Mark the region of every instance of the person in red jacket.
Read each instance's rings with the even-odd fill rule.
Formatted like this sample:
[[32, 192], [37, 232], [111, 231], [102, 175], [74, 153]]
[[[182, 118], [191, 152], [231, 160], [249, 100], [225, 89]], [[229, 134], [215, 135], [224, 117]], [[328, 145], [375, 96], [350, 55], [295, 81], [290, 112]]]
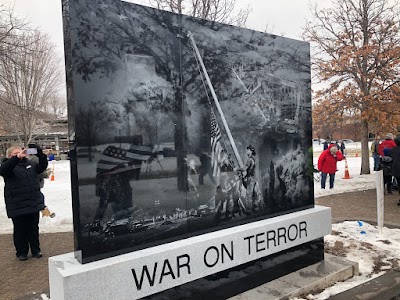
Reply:
[[334, 187], [335, 174], [337, 170], [337, 161], [341, 161], [343, 158], [342, 154], [333, 143], [328, 148], [328, 149], [322, 152], [318, 160], [318, 170], [321, 171], [321, 189], [325, 189], [325, 186], [328, 174], [329, 174], [329, 185], [331, 189]]
[[378, 148], [378, 153], [380, 156], [384, 156], [384, 152], [383, 151], [385, 148], [390, 149], [396, 147], [396, 143], [394, 141], [394, 137], [392, 133], [388, 133], [385, 137], [385, 140], [381, 143], [380, 144]]

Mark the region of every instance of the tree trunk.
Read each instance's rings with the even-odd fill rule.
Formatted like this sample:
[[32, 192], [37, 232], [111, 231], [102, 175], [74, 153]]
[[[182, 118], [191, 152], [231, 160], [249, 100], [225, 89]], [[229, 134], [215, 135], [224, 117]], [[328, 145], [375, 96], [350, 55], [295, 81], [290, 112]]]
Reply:
[[188, 187], [187, 176], [188, 176], [186, 156], [186, 133], [185, 114], [183, 94], [182, 89], [181, 78], [180, 76], [179, 81], [180, 81], [175, 93], [175, 101], [176, 105], [175, 108], [176, 120], [174, 132], [175, 147], [177, 158], [177, 186], [179, 191], [188, 191]]
[[[178, 111], [177, 114], [174, 137], [175, 141], [175, 147], [177, 158], [177, 185], [179, 191], [188, 191], [187, 174], [186, 152], [185, 133], [185, 120], [183, 111]], [[181, 92], [177, 92], [176, 101], [183, 101], [180, 96]]]
[[92, 156], [92, 147], [93, 146], [89, 145], [88, 150], [88, 161], [91, 162], [93, 161]]
[[369, 152], [368, 139], [368, 123], [366, 120], [362, 120], [361, 123], [361, 143], [362, 159], [360, 175], [366, 174], [370, 174]]
[[[177, 158], [177, 185], [179, 191], [188, 191], [188, 185], [187, 178], [188, 174], [186, 157], [187, 153], [186, 148], [186, 135], [185, 112], [184, 106], [185, 102], [183, 95], [184, 95], [182, 77], [183, 77], [182, 62], [181, 56], [182, 54], [182, 45], [180, 39], [175, 39], [175, 47], [176, 51], [174, 57], [174, 63], [177, 70], [179, 70], [179, 76], [176, 89], [175, 96], [175, 107], [176, 119], [174, 139], [175, 139], [175, 147]], [[179, 35], [182, 36], [181, 27], [182, 29], [182, 15], [179, 15]]]

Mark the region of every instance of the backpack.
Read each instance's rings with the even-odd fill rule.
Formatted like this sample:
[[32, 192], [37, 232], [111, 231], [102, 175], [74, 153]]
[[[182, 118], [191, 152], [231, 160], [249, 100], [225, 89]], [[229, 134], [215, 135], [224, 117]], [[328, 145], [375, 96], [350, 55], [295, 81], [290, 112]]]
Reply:
[[374, 141], [371, 145], [371, 152], [374, 153], [378, 153], [378, 148], [379, 144], [375, 142]]

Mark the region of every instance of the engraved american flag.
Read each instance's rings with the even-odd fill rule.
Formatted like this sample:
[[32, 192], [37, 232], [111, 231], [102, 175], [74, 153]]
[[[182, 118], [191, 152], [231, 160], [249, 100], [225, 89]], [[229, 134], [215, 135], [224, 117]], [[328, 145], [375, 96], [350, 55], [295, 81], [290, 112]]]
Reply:
[[213, 177], [218, 177], [220, 174], [220, 165], [222, 158], [224, 149], [223, 148], [220, 141], [221, 137], [221, 132], [214, 113], [211, 109], [211, 164], [213, 172]]
[[113, 174], [127, 171], [140, 168], [143, 161], [148, 161], [150, 157], [151, 157], [158, 153], [152, 152], [152, 148], [148, 146], [136, 145], [131, 145], [130, 149], [124, 149], [110, 145], [103, 151], [97, 164], [97, 174]]

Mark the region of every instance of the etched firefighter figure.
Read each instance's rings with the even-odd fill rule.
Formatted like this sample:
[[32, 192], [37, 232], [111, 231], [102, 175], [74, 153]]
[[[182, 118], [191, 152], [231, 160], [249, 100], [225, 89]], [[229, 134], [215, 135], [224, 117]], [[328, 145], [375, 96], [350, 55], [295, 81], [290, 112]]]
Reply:
[[[197, 205], [198, 204], [199, 196], [200, 196], [194, 180], [193, 181], [193, 177], [197, 175], [197, 169], [196, 171], [195, 161], [192, 159], [190, 159], [188, 165], [187, 169], [188, 169], [187, 177], [188, 189], [188, 195], [191, 199], [192, 203]], [[187, 162], [187, 160], [185, 157], [185, 161]]]
[[246, 188], [246, 194], [245, 201], [244, 205], [246, 210], [246, 214], [251, 214], [251, 213], [259, 211], [261, 208], [262, 203], [261, 198], [261, 193], [259, 189], [258, 184], [255, 177], [256, 165], [255, 157], [256, 153], [254, 146], [249, 145], [246, 149], [247, 160], [243, 170], [240, 170], [241, 172], [243, 186]]
[[233, 201], [234, 181], [231, 174], [234, 169], [234, 165], [230, 158], [229, 154], [224, 150], [222, 150], [220, 156], [221, 156], [220, 160], [221, 162], [219, 168], [219, 184], [216, 189], [215, 200], [215, 206], [216, 220], [218, 221], [224, 219], [228, 220], [232, 218], [233, 214], [234, 205]]

